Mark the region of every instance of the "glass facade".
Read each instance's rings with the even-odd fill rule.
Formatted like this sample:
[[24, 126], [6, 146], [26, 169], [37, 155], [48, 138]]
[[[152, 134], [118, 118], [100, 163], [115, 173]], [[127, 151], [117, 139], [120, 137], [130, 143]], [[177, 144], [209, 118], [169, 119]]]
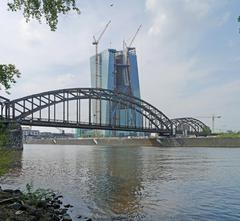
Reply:
[[[101, 88], [108, 89], [123, 93], [140, 98], [140, 90], [138, 73], [137, 58], [135, 48], [126, 48], [125, 50], [119, 51], [113, 49], [109, 49], [102, 52], [98, 54], [98, 57], [94, 56], [90, 57], [91, 81], [91, 86], [94, 88]], [[95, 123], [99, 123], [99, 119], [101, 118], [101, 122], [108, 124], [110, 120], [121, 125], [129, 125], [134, 126], [141, 127], [143, 123], [142, 117], [137, 111], [132, 109], [128, 109], [118, 104], [114, 105], [110, 108], [109, 103], [105, 102], [100, 103], [100, 101], [93, 101], [92, 106], [92, 112], [93, 118]], [[101, 134], [107, 136], [132, 136], [141, 135], [140, 133], [130, 132], [110, 131], [106, 131]], [[131, 116], [127, 118], [129, 122], [125, 122], [126, 120], [126, 115]]]

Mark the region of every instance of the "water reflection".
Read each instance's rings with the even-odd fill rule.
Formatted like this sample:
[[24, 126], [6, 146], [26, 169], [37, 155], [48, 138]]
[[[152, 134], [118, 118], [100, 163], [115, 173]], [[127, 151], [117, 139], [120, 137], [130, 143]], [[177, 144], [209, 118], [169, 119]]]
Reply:
[[149, 148], [148, 150], [144, 149], [144, 153], [143, 154], [144, 158], [143, 171], [143, 177], [146, 182], [151, 181], [151, 185], [156, 180], [158, 184], [163, 183], [174, 182], [175, 180], [182, 181], [197, 179], [201, 176], [205, 177], [208, 173], [212, 163], [212, 159], [209, 159], [209, 155], [206, 151], [202, 151], [198, 149], [194, 149], [188, 148], [189, 149], [177, 148], [170, 148], [166, 149], [158, 148]]
[[123, 218], [126, 214], [130, 217], [142, 216], [142, 207], [140, 202], [142, 197], [142, 192], [144, 189], [142, 182], [142, 169], [143, 167], [141, 159], [142, 153], [142, 148], [133, 148], [131, 149], [127, 148], [109, 147], [107, 148], [102, 148], [94, 149], [92, 153], [93, 167], [88, 177], [89, 188], [88, 193], [91, 198], [91, 201], [95, 202], [95, 209], [98, 208], [98, 217], [117, 217], [121, 216]]
[[62, 146], [27, 145], [19, 158], [21, 163], [18, 169], [7, 175], [0, 183], [3, 187], [24, 188], [26, 184], [33, 181], [35, 187], [49, 188], [59, 190], [64, 196], [65, 202], [74, 205], [72, 216], [75, 221], [79, 215], [91, 217], [95, 220], [175, 220], [240, 220], [239, 210], [238, 206], [240, 197], [239, 185], [240, 181], [240, 149], [214, 148], [165, 148], [143, 147], [118, 147]]

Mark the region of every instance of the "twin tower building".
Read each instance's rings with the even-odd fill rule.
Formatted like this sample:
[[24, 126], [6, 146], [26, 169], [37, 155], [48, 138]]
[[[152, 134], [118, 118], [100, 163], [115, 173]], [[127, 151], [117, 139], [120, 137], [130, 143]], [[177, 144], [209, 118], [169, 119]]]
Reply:
[[[140, 98], [140, 90], [137, 59], [136, 52], [135, 48], [126, 47], [125, 49], [118, 51], [114, 49], [108, 49], [101, 52], [95, 55], [90, 58], [91, 82], [91, 88], [100, 88], [107, 89]], [[143, 126], [143, 120], [141, 115], [135, 110], [133, 108], [123, 107], [120, 105], [110, 106], [108, 102], [100, 104], [100, 101], [95, 100], [92, 104], [92, 118], [95, 123], [99, 123], [99, 119], [101, 118], [101, 122], [108, 124], [109, 119], [112, 119], [112, 122], [116, 122], [119, 120], [118, 124], [125, 125], [129, 125], [139, 127]], [[125, 131], [98, 131], [98, 135], [103, 136], [133, 136], [140, 135], [140, 133]], [[127, 114], [131, 117], [127, 120], [131, 122], [124, 122], [125, 118], [123, 116]]]

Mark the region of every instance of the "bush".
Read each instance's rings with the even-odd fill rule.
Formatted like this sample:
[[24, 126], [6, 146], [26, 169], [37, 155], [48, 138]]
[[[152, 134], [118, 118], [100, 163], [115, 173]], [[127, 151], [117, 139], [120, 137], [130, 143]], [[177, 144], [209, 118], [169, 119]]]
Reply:
[[48, 189], [44, 189], [38, 188], [40, 189], [33, 190], [33, 184], [31, 183], [26, 185], [26, 190], [23, 194], [22, 198], [24, 201], [28, 201], [29, 204], [36, 206], [40, 203], [44, 201], [52, 201], [56, 195], [56, 193], [52, 190]]

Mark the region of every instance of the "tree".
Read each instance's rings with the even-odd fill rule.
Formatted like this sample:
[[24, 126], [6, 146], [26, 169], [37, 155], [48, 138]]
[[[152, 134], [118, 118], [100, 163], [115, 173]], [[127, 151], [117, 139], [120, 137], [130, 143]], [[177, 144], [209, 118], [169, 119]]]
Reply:
[[15, 65], [9, 64], [10, 65], [0, 64], [0, 90], [4, 89], [7, 93], [9, 93], [8, 91], [11, 87], [12, 84], [16, 83], [16, 78], [19, 78], [21, 74], [18, 69], [16, 69]]
[[79, 9], [76, 5], [76, 0], [10, 0], [12, 1], [8, 2], [8, 9], [14, 12], [23, 10], [23, 15], [27, 21], [25, 22], [29, 22], [31, 19], [35, 19], [41, 23], [43, 17], [44, 19], [45, 17], [46, 22], [50, 27], [51, 31], [55, 31], [57, 29], [58, 19], [59, 14], [66, 14], [71, 11], [74, 11], [80, 14], [80, 10]]

